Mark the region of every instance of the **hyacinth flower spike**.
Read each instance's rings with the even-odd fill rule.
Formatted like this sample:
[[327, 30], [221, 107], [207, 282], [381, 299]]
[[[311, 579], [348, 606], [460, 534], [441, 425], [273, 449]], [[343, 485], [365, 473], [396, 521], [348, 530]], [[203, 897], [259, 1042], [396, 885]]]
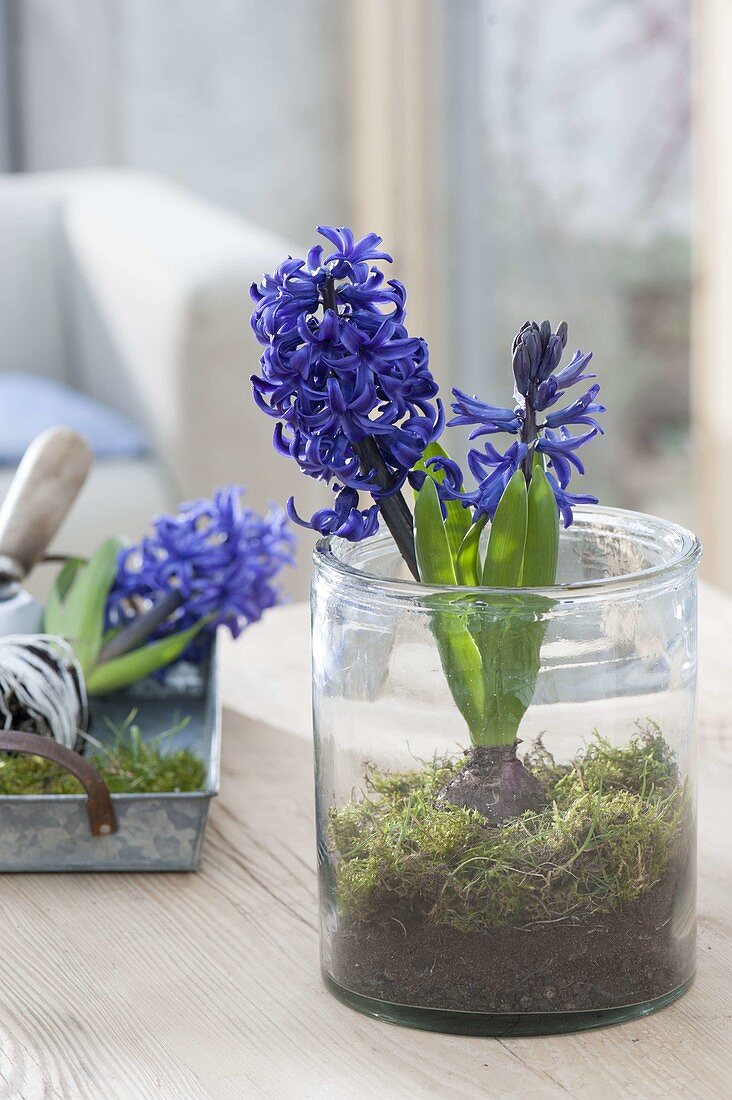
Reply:
[[[534, 693], [544, 632], [544, 613], [551, 602], [548, 597], [528, 592], [511, 597], [510, 588], [548, 588], [555, 583], [559, 536], [559, 516], [569, 527], [576, 504], [595, 502], [596, 497], [567, 491], [572, 472], [585, 473], [577, 452], [602, 430], [597, 418], [605, 409], [597, 400], [600, 386], [593, 383], [579, 399], [565, 404], [561, 402], [570, 386], [593, 379], [587, 369], [592, 355], [577, 352], [565, 369], [558, 370], [567, 339], [567, 325], [563, 323], [553, 333], [548, 322], [524, 324], [512, 346], [515, 406], [502, 408], [455, 389], [452, 425], [471, 426], [471, 440], [481, 441], [468, 453], [468, 466], [477, 483], [474, 489], [464, 490], [452, 468], [442, 479], [442, 503], [427, 483], [420, 491], [416, 511], [417, 555], [423, 580], [484, 586], [504, 590], [491, 598], [494, 619], [484, 613], [461, 623], [454, 615], [435, 622], [433, 629], [446, 671], [451, 669], [451, 691], [470, 728], [473, 743], [464, 767], [437, 796], [438, 801], [477, 810], [495, 824], [539, 806], [543, 797], [538, 783], [517, 758], [518, 727]], [[467, 509], [472, 518], [450, 567], [449, 538], [440, 539], [440, 502], [444, 513], [446, 499]], [[504, 450], [492, 442], [501, 433], [514, 438]], [[481, 534], [486, 526], [490, 533], [481, 559]], [[432, 466], [445, 467], [445, 460], [431, 459]]]
[[[250, 291], [255, 306], [250, 324], [262, 348], [260, 375], [252, 377], [253, 396], [259, 408], [275, 420], [274, 439], [276, 451], [293, 459], [304, 473], [326, 484], [336, 496], [333, 506], [320, 509], [309, 519], [301, 518], [291, 497], [287, 510], [293, 521], [327, 535], [358, 541], [374, 534], [382, 516], [412, 574], [419, 580], [414, 546], [413, 517], [401, 490], [427, 447], [438, 438], [445, 423], [424, 340], [411, 337], [405, 327], [406, 290], [398, 280], [386, 280], [378, 264], [392, 261], [373, 232], [358, 241], [349, 228], [319, 227], [331, 250], [316, 244], [304, 260], [289, 258]], [[372, 500], [365, 507], [360, 503], [363, 493]]]
[[[528, 487], [536, 466], [545, 471], [566, 528], [573, 522], [572, 505], [598, 502], [589, 494], [572, 494], [567, 492], [572, 466], [582, 475], [584, 468], [576, 452], [603, 430], [596, 418], [606, 408], [596, 401], [600, 387], [593, 383], [579, 399], [563, 408], [550, 412], [571, 386], [594, 377], [586, 371], [592, 353], [576, 352], [568, 366], [556, 373], [567, 339], [567, 324], [563, 321], [553, 334], [548, 321], [541, 324], [525, 322], [514, 340], [512, 359], [516, 405], [511, 409], [486, 404], [456, 389], [451, 425], [473, 425], [470, 439], [507, 432], [517, 438], [502, 454], [490, 443], [469, 452], [468, 463], [478, 483], [477, 489], [463, 497], [474, 508], [474, 516], [493, 519], [503, 492], [514, 474], [521, 469]], [[590, 427], [589, 431], [574, 436], [569, 429], [578, 425]]]
[[71, 642], [89, 694], [104, 694], [156, 673], [181, 658], [200, 660], [208, 651], [213, 634], [222, 625], [235, 637], [282, 598], [275, 579], [284, 566], [293, 563], [294, 538], [283, 510], [275, 507], [264, 517], [243, 506], [241, 488], [232, 486], [217, 490], [212, 498], [181, 505], [176, 514], [156, 517], [152, 533], [135, 546], [125, 546], [118, 538], [106, 540], [87, 563], [78, 558], [67, 562], [59, 574], [45, 610], [45, 631]]
[[[414, 553], [414, 541], [412, 515], [399, 488], [399, 478], [388, 467], [373, 433], [375, 429], [362, 423], [360, 428], [365, 432], [360, 439], [350, 438], [351, 448], [358, 459], [362, 473], [368, 477], [373, 477], [378, 485], [378, 506], [393, 537], [411, 571], [416, 575], [416, 559]], [[327, 316], [330, 311], [338, 318], [335, 277], [330, 273], [323, 284], [323, 305]], [[361, 335], [354, 325], [351, 331], [344, 325], [344, 346], [355, 355], [365, 347], [365, 340], [359, 343], [352, 338]], [[370, 395], [369, 390], [375, 394], [375, 387], [364, 385], [361, 391], [361, 404]], [[377, 417], [377, 431], [380, 435], [388, 421], [382, 426]], [[373, 521], [374, 511], [369, 509], [367, 513]], [[390, 258], [384, 253], [376, 253], [381, 258]], [[333, 391], [337, 393], [337, 387], [333, 386]], [[378, 370], [378, 362], [373, 365]], [[366, 529], [363, 537], [368, 537]], [[369, 526], [366, 520], [365, 529]]]
[[100, 666], [142, 646], [145, 642], [190, 634], [189, 657], [202, 652], [201, 638], [210, 637], [219, 626], [225, 626], [235, 639], [249, 623], [259, 620], [266, 609], [281, 601], [275, 579], [284, 566], [294, 563], [294, 539], [281, 508], [273, 508], [265, 517], [244, 506], [242, 486], [229, 486], [216, 490], [212, 498], [182, 504], [175, 515], [162, 515], [153, 520], [153, 532], [137, 545], [120, 549], [117, 558], [117, 568], [107, 602], [105, 620], [112, 637], [101, 649], [96, 663]]

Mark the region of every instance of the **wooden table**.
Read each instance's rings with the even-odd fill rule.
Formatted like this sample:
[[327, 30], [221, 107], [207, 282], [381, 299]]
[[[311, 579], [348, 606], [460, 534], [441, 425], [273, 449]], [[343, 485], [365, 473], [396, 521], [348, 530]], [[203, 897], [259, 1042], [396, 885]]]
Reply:
[[[231, 1098], [418, 1100], [423, 1097], [543, 1100], [566, 1098], [732, 1097], [732, 899], [730, 895], [730, 833], [732, 829], [732, 716], [727, 697], [732, 678], [732, 601], [708, 589], [702, 595], [700, 911], [699, 972], [695, 986], [683, 1000], [646, 1020], [592, 1033], [549, 1038], [489, 1040], [432, 1035], [371, 1021], [340, 1005], [321, 988], [318, 966], [308, 682], [307, 611], [300, 605], [278, 610], [224, 652], [225, 727], [222, 794], [212, 808], [202, 871], [196, 875], [67, 875], [5, 876], [0, 885], [1, 972], [0, 978], [0, 1096], [28, 1100], [121, 1100]], [[274, 678], [286, 667], [286, 688]]]

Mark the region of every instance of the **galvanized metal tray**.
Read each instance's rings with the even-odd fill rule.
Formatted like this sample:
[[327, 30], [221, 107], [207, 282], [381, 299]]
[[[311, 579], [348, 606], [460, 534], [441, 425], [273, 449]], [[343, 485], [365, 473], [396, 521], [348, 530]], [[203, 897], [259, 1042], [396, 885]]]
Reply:
[[210, 801], [219, 791], [220, 769], [221, 713], [218, 685], [218, 660], [215, 646], [202, 672], [166, 682], [146, 681], [127, 690], [92, 700], [92, 732], [99, 741], [109, 741], [114, 735], [108, 725], [121, 726], [134, 709], [145, 740], [176, 728], [184, 717], [187, 725], [164, 740], [169, 752], [187, 747], [203, 760], [206, 770], [205, 788], [194, 792], [146, 794], [111, 794], [118, 830], [108, 835], [92, 835], [86, 795], [0, 795], [0, 872], [125, 871], [192, 871], [198, 869]]

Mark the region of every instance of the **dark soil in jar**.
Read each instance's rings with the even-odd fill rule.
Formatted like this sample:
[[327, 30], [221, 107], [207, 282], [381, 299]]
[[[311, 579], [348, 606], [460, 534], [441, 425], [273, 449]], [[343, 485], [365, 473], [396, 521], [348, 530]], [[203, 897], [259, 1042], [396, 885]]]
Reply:
[[621, 913], [519, 928], [508, 926], [465, 932], [446, 925], [436, 925], [424, 914], [402, 911], [384, 912], [378, 921], [357, 922], [345, 919], [331, 937], [325, 959], [326, 969], [340, 985], [364, 996], [388, 1002], [434, 1009], [494, 1013], [594, 1011], [651, 1001], [679, 987], [694, 974], [695, 932], [693, 925], [680, 933], [677, 926], [684, 916], [675, 910], [688, 884], [671, 868], [662, 883]]

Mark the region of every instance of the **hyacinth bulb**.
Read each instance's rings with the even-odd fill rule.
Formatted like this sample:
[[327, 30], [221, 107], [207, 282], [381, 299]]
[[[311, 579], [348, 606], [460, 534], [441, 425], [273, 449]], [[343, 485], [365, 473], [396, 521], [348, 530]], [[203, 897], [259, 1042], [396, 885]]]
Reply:
[[526, 811], [538, 811], [545, 803], [545, 798], [540, 784], [517, 757], [517, 742], [508, 745], [486, 746], [475, 746], [467, 751], [465, 765], [437, 795], [437, 805], [448, 803], [479, 812], [490, 824], [497, 825], [519, 816]]

